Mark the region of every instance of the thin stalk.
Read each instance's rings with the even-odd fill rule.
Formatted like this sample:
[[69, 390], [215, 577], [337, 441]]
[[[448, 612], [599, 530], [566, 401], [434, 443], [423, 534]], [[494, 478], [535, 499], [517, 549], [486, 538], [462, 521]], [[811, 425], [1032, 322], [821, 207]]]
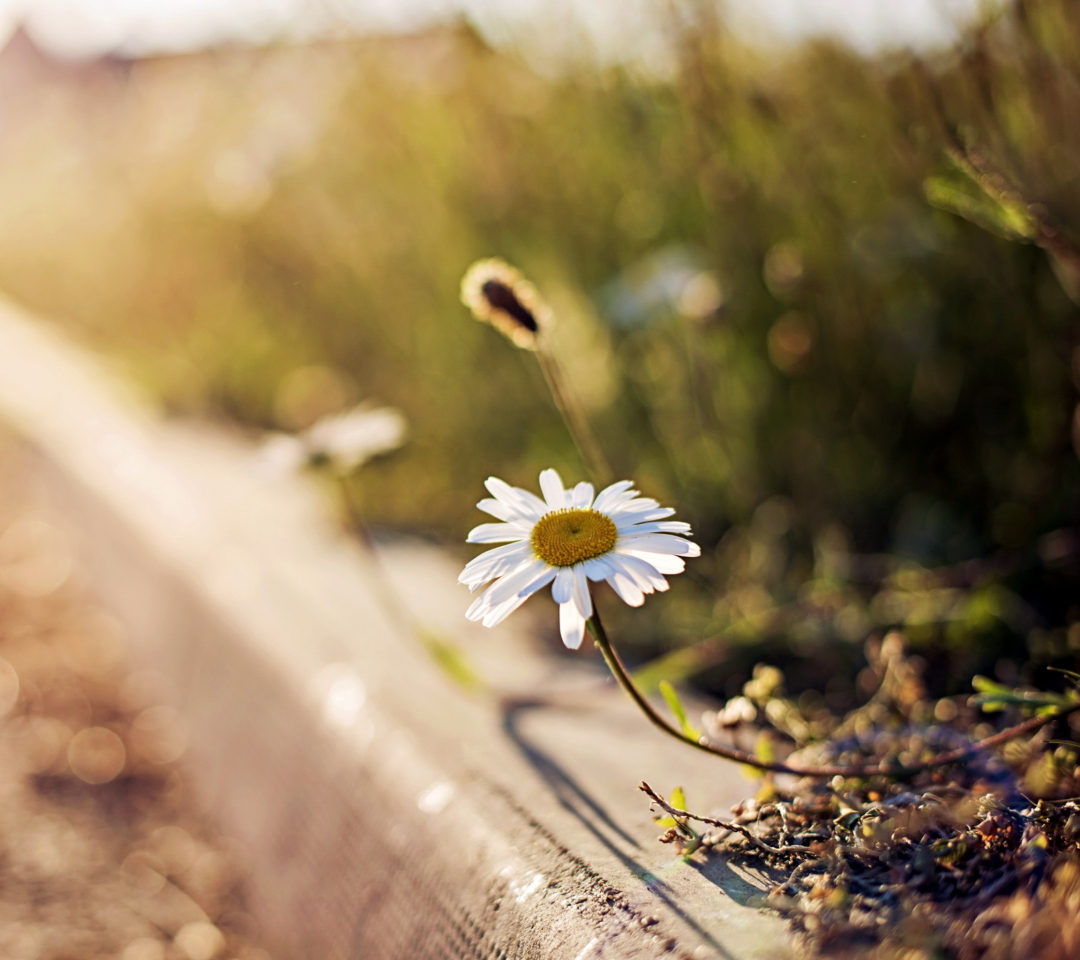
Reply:
[[368, 551], [375, 553], [373, 541], [364, 514], [360, 501], [347, 474], [334, 470], [329, 470], [330, 475], [336, 487], [340, 502], [344, 506], [346, 526]]
[[362, 547], [361, 554], [368, 568], [368, 572], [374, 582], [376, 598], [384, 614], [397, 628], [414, 637], [418, 636], [418, 627], [390, 580], [388, 573], [377, 550], [359, 499], [347, 474], [330, 471], [346, 515], [346, 526]]
[[542, 339], [537, 344], [535, 352], [552, 398], [594, 482], [602, 486], [612, 483], [613, 476], [610, 466], [590, 426], [582, 405], [570, 387], [558, 359]]
[[655, 727], [667, 734], [696, 749], [762, 770], [808, 777], [831, 777], [835, 776], [859, 778], [879, 776], [905, 777], [925, 769], [961, 762], [1008, 741], [1035, 731], [1052, 722], [1080, 710], [1080, 703], [1059, 710], [1051, 715], [1034, 717], [969, 746], [937, 755], [914, 764], [884, 763], [861, 765], [803, 765], [763, 760], [745, 751], [708, 742], [705, 738], [695, 739], [686, 735], [656, 710], [636, 685], [612, 645], [595, 609], [587, 625], [605, 661], [618, 683]]
[[437, 632], [425, 628], [411, 613], [406, 603], [392, 582], [386, 564], [377, 548], [364, 514], [361, 501], [347, 475], [335, 472], [332, 476], [345, 512], [346, 525], [361, 547], [360, 553], [373, 584], [376, 599], [383, 613], [394, 627], [420, 644], [446, 674], [456, 683], [470, 692], [486, 687], [486, 683], [451, 641], [444, 638]]

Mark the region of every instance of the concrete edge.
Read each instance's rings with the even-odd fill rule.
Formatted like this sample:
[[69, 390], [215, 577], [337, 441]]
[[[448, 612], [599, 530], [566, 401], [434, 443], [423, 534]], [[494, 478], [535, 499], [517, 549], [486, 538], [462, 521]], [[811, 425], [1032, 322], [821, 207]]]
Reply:
[[[101, 597], [128, 627], [137, 655], [168, 678], [191, 725], [192, 763], [216, 818], [247, 849], [252, 869], [251, 907], [276, 958], [534, 958], [773, 957], [787, 953], [781, 922], [744, 905], [751, 887], [726, 865], [686, 868], [652, 842], [656, 832], [632, 788], [645, 770], [665, 784], [695, 779], [703, 792], [714, 778], [738, 778], [728, 767], [701, 772], [616, 705], [593, 720], [555, 713], [512, 721], [492, 703], [463, 695], [386, 615], [375, 595], [364, 557], [331, 526], [311, 490], [293, 481], [270, 482], [256, 475], [247, 452], [219, 436], [178, 430], [155, 421], [118, 390], [87, 355], [12, 307], [0, 309], [0, 414], [29, 442], [33, 467], [78, 535], [81, 554]], [[614, 815], [605, 806], [608, 794], [621, 796]]]

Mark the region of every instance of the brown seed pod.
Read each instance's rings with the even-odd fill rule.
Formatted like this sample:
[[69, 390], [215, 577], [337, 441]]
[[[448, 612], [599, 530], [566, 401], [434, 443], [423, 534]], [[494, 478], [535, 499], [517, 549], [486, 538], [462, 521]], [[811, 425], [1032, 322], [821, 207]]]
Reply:
[[550, 327], [552, 320], [549, 309], [531, 283], [524, 278], [520, 272], [500, 259], [484, 259], [473, 264], [464, 275], [461, 285], [461, 299], [479, 321], [489, 323], [506, 336], [514, 345], [524, 349], [535, 350], [540, 336]]

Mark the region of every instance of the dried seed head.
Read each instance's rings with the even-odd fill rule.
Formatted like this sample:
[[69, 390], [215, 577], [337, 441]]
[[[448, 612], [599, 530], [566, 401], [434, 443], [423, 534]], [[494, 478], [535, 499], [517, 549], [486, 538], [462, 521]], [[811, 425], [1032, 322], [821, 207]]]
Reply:
[[538, 337], [551, 323], [550, 312], [533, 286], [515, 269], [499, 259], [487, 259], [475, 262], [464, 275], [461, 286], [461, 299], [478, 320], [489, 323], [501, 332], [517, 346], [524, 349], [536, 349]]

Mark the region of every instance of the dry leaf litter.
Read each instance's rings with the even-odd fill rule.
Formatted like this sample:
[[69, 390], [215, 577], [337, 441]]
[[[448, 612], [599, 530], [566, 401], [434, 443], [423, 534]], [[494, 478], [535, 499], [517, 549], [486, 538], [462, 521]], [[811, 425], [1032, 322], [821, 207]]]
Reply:
[[[767, 891], [759, 904], [789, 917], [804, 955], [941, 960], [1073, 960], [1080, 956], [1080, 746], [1065, 720], [1024, 741], [1017, 741], [966, 763], [923, 772], [903, 782], [885, 778], [816, 780], [766, 779], [758, 796], [735, 805], [728, 818], [678, 815], [682, 808], [643, 785], [664, 814], [662, 842], [673, 843], [690, 862], [719, 850], [753, 868]], [[965, 745], [1017, 720], [1019, 713], [1006, 712], [992, 729], [985, 714], [961, 700], [928, 701], [917, 672], [902, 654], [902, 638], [894, 633], [884, 643], [875, 663], [882, 681], [876, 696], [833, 730], [821, 758], [844, 765], [898, 758], [906, 762]], [[768, 689], [732, 701], [712, 719], [712, 735], [762, 737], [762, 729], [789, 729], [812, 721], [794, 716], [775, 676]]]

